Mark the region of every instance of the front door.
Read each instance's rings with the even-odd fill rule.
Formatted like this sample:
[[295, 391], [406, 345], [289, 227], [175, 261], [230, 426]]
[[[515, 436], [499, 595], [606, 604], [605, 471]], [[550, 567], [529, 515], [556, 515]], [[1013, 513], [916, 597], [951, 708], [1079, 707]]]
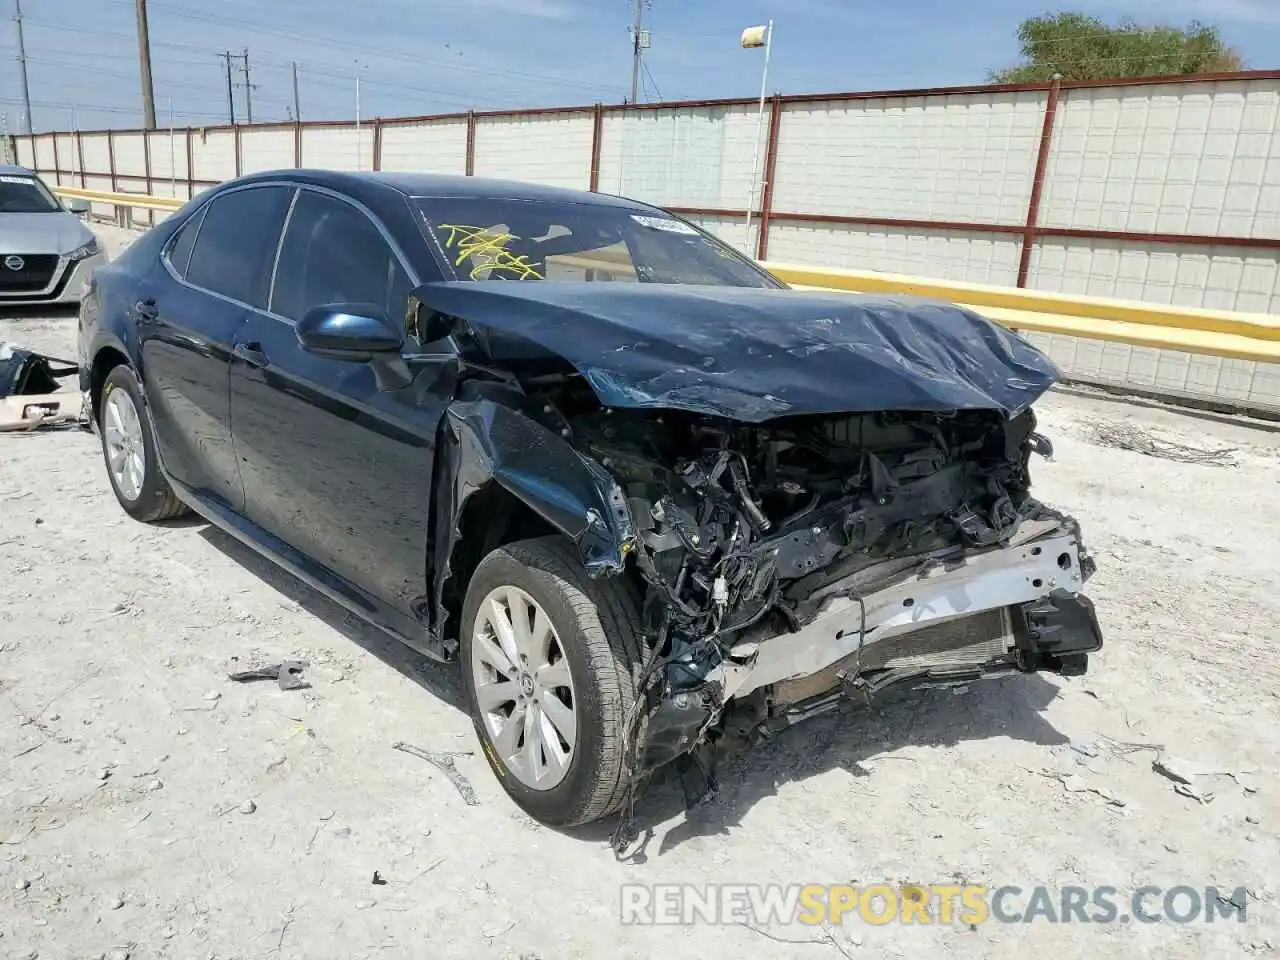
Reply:
[[303, 188], [294, 205], [281, 246], [269, 311], [252, 315], [238, 333], [231, 378], [232, 423], [250, 521], [297, 552], [293, 559], [378, 622], [404, 633], [426, 595], [426, 553], [436, 432], [448, 398], [429, 389], [440, 369], [418, 366], [415, 382], [399, 390], [380, 389], [371, 363], [334, 360], [311, 354], [300, 348], [293, 325], [312, 307], [328, 304], [373, 304], [401, 324], [414, 279], [368, 213], [336, 195]]

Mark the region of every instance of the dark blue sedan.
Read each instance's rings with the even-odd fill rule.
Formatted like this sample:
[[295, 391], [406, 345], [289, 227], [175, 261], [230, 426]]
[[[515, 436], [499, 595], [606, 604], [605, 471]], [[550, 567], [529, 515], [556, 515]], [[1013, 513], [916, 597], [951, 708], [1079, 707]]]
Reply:
[[798, 293], [694, 224], [649, 205], [614, 197], [469, 178], [289, 170], [240, 178], [197, 197], [95, 273], [80, 313], [81, 375], [112, 487], [122, 509], [141, 522], [163, 521], [193, 510], [428, 657], [460, 662], [477, 735], [496, 775], [518, 805], [547, 824], [585, 823], [625, 808], [657, 770], [671, 765], [694, 797], [714, 783], [714, 752], [733, 710], [766, 727], [822, 712], [852, 691], [860, 700], [905, 683], [961, 683], [1014, 670], [1081, 674], [1102, 636], [1082, 587], [1094, 568], [1075, 521], [1029, 497], [1031, 453], [1047, 449], [1030, 406], [1059, 376], [1045, 356], [1011, 333], [953, 304]]

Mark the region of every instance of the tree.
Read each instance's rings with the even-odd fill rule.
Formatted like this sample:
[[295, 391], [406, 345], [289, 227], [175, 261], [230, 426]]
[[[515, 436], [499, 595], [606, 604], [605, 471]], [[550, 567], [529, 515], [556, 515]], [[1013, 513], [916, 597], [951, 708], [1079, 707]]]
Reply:
[[1113, 27], [1098, 18], [1079, 13], [1066, 12], [1026, 19], [1017, 30], [1024, 63], [1008, 69], [990, 72], [990, 80], [997, 83], [1049, 82], [1056, 73], [1068, 80], [1100, 80], [1130, 77], [1197, 74], [1238, 71], [1244, 68], [1239, 54], [1223, 42], [1217, 29], [1195, 22], [1185, 29], [1159, 25], [1144, 26], [1127, 21]]

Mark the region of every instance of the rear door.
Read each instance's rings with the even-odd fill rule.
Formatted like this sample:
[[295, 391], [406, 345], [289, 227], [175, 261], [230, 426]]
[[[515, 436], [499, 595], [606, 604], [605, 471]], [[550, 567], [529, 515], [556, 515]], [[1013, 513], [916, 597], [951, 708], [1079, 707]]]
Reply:
[[242, 188], [217, 195], [176, 233], [162, 253], [162, 265], [139, 286], [132, 308], [140, 345], [143, 379], [157, 434], [160, 456], [168, 475], [200, 495], [238, 512], [243, 509], [243, 493], [230, 433], [229, 374], [234, 335], [252, 311], [266, 307], [274, 259], [293, 187], [267, 185]]
[[409, 366], [417, 378], [402, 389], [379, 389], [372, 363], [334, 360], [307, 353], [299, 346], [294, 325], [311, 307], [339, 303], [379, 304], [393, 322], [404, 324], [409, 293], [418, 280], [383, 230], [365, 209], [331, 192], [303, 188], [295, 201], [280, 249], [269, 314], [253, 314], [238, 334], [231, 381], [232, 422], [250, 520], [297, 552], [292, 559], [376, 620], [409, 636], [412, 630], [402, 618], [415, 616], [424, 598], [428, 521], [436, 432], [448, 398], [431, 389], [441, 368], [418, 363]]

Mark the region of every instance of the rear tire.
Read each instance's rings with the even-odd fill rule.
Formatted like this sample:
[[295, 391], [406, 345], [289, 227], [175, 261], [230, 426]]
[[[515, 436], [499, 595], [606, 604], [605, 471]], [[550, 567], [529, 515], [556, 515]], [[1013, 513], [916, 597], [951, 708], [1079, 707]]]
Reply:
[[106, 377], [99, 402], [99, 432], [107, 473], [114, 493], [122, 508], [134, 519], [148, 523], [174, 519], [189, 512], [189, 508], [177, 498], [160, 467], [156, 450], [154, 429], [137, 377], [127, 365], [122, 364], [113, 368]]
[[[528, 815], [549, 826], [569, 826], [598, 820], [619, 809], [628, 788], [624, 776], [625, 726], [636, 699], [638, 674], [642, 666], [640, 620], [633, 591], [623, 577], [590, 579], [569, 540], [556, 536], [515, 542], [493, 551], [481, 561], [468, 585], [460, 625], [460, 662], [470, 710], [485, 757], [507, 793]], [[516, 624], [516, 606], [527, 609], [526, 647], [535, 648], [540, 614], [550, 623], [549, 655], [507, 656], [493, 626], [495, 601], [499, 623]], [[546, 762], [525, 762], [529, 730], [534, 729], [535, 750]], [[493, 670], [492, 660], [508, 662], [514, 669]], [[512, 736], [506, 725], [515, 724], [524, 732]], [[507, 708], [504, 689], [514, 698]], [[540, 728], [527, 720], [537, 715]], [[558, 684], [552, 694], [547, 684]]]

